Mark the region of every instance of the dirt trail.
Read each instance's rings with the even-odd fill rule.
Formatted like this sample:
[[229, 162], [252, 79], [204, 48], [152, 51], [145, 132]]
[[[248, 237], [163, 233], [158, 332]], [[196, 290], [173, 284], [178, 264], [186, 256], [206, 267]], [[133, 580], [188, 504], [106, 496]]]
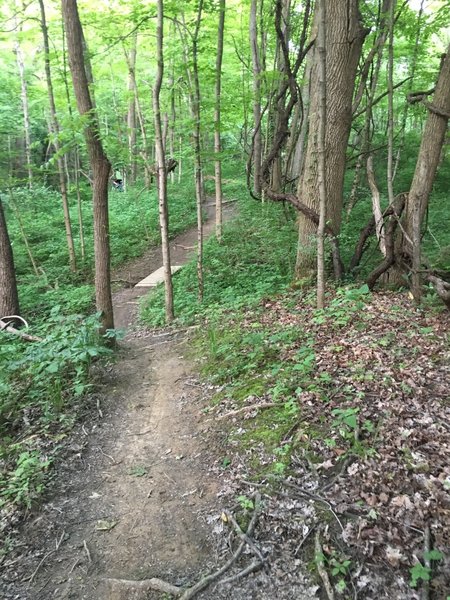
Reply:
[[[189, 362], [183, 358], [185, 341], [181, 334], [151, 334], [131, 329], [122, 345], [117, 363], [112, 366], [98, 398], [98, 417], [83, 425], [71, 447], [73, 454], [56, 475], [50, 499], [35, 518], [25, 525], [28, 550], [22, 558], [17, 581], [6, 586], [6, 598], [34, 599], [132, 600], [132, 592], [113, 592], [104, 581], [108, 578], [139, 579], [156, 576], [165, 578], [175, 585], [187, 584], [187, 578], [209, 563], [214, 553], [208, 542], [208, 528], [203, 519], [216, 503], [217, 483], [206, 470], [203, 454], [206, 450], [200, 388], [191, 377]], [[149, 290], [131, 288], [119, 291], [114, 297], [116, 327], [131, 327], [136, 320], [138, 298]], [[162, 265], [158, 249], [117, 272], [114, 278], [137, 281]], [[190, 230], [171, 243], [173, 264], [183, 264], [196, 243], [196, 230]], [[205, 226], [206, 237], [213, 231], [212, 219]], [[161, 598], [160, 592], [147, 597]]]

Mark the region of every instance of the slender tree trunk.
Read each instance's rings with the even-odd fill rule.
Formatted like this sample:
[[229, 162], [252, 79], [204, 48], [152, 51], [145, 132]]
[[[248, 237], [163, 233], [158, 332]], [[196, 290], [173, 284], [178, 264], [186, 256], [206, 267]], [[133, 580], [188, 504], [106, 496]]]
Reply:
[[221, 76], [223, 52], [225, 12], [225, 0], [220, 0], [219, 9], [218, 39], [216, 63], [215, 103], [214, 122], [214, 151], [216, 156], [215, 161], [215, 186], [216, 218], [216, 237], [220, 242], [222, 235], [222, 201], [223, 203], [222, 188], [221, 155]]
[[159, 211], [163, 261], [165, 288], [165, 304], [166, 322], [170, 323], [174, 318], [173, 295], [168, 228], [167, 179], [167, 174], [165, 160], [165, 148], [164, 148], [160, 106], [160, 92], [162, 83], [164, 68], [163, 45], [164, 34], [163, 27], [164, 20], [163, 19], [163, 0], [158, 0], [157, 5], [157, 72], [153, 94], [153, 107], [155, 127], [155, 137], [156, 159], [158, 174], [158, 187]]
[[194, 130], [195, 174], [196, 201], [197, 207], [197, 267], [198, 289], [198, 297], [201, 302], [203, 299], [203, 231], [202, 214], [203, 194], [203, 184], [201, 154], [201, 102], [199, 78], [198, 67], [198, 39], [203, 7], [203, 0], [199, 0], [197, 16], [194, 34], [192, 40], [192, 57], [193, 79], [193, 101], [192, 105], [193, 117], [195, 121]]
[[394, 50], [393, 46], [394, 38], [394, 20], [396, 0], [393, 0], [390, 7], [389, 14], [389, 35], [388, 58], [388, 149], [387, 172], [387, 187], [389, 204], [392, 205], [394, 201], [393, 176], [394, 162], [394, 109], [393, 86], [394, 62]]
[[10, 203], [18, 224], [20, 233], [32, 267], [35, 275], [37, 278], [40, 276], [40, 272], [30, 246], [19, 209], [15, 201], [12, 188], [9, 186], [9, 197]]
[[5, 316], [20, 314], [18, 294], [13, 255], [12, 249], [8, 233], [7, 226], [2, 203], [0, 198], [0, 319]]
[[28, 186], [31, 190], [33, 183], [32, 161], [31, 148], [31, 128], [29, 114], [29, 108], [27, 82], [26, 81], [24, 59], [22, 49], [19, 41], [17, 38], [14, 44], [14, 48], [21, 86], [21, 99], [23, 116], [25, 149], [26, 167], [28, 175]]
[[[79, 182], [80, 166], [79, 146], [76, 143], [74, 150], [74, 182], [77, 199], [77, 214], [79, 231], [80, 247], [81, 258], [84, 262], [85, 256], [85, 246], [84, 229], [82, 209], [82, 202]], [[65, 43], [65, 33], [64, 22], [62, 22], [63, 64], [63, 78], [68, 110], [70, 117], [70, 125], [73, 136], [75, 136], [75, 132], [71, 97], [68, 80], [68, 74]], [[69, 181], [69, 174], [66, 180]], [[67, 170], [69, 173], [69, 169], [67, 165]]]
[[72, 272], [76, 272], [76, 258], [72, 230], [70, 215], [64, 164], [59, 141], [59, 137], [60, 129], [56, 111], [56, 107], [53, 89], [50, 60], [50, 52], [45, 10], [44, 4], [44, 0], [39, 0], [41, 16], [41, 27], [44, 41], [45, 63], [45, 69], [50, 111], [50, 130], [53, 135], [53, 144], [57, 158], [57, 165], [63, 212], [70, 267]]
[[109, 235], [108, 202], [108, 185], [111, 166], [104, 152], [99, 133], [98, 122], [90, 93], [87, 74], [90, 70], [85, 68], [85, 56], [83, 52], [83, 34], [77, 6], [76, 0], [62, 0], [62, 12], [66, 31], [69, 60], [75, 95], [80, 116], [86, 116], [85, 137], [88, 150], [93, 177], [93, 209], [94, 231], [95, 275], [96, 303], [97, 309], [101, 314], [103, 332], [114, 327], [113, 312], [110, 279], [110, 258]]
[[86, 248], [84, 240], [83, 210], [83, 204], [81, 199], [80, 184], [80, 152], [78, 146], [75, 146], [75, 162], [74, 177], [75, 189], [77, 197], [78, 228], [79, 232], [80, 240], [80, 244], [81, 258], [83, 261], [86, 257]]
[[192, 72], [188, 65], [186, 69], [189, 85], [189, 93], [192, 118], [194, 122], [193, 137], [194, 165], [197, 217], [197, 263], [198, 297], [201, 302], [203, 298], [203, 230], [202, 215], [203, 193], [203, 185], [201, 151], [201, 100], [198, 67], [198, 40], [203, 8], [203, 0], [199, 0], [196, 20], [194, 32], [191, 36], [192, 61], [189, 60], [188, 46], [185, 33], [187, 29], [183, 18], [184, 32], [180, 27], [180, 34], [182, 38], [184, 55], [186, 66], [191, 62], [192, 66]]
[[132, 36], [132, 44], [129, 52], [126, 52], [126, 57], [128, 69], [128, 92], [129, 96], [128, 101], [127, 124], [128, 142], [128, 148], [130, 172], [130, 182], [133, 186], [136, 182], [137, 170], [137, 166], [135, 153], [136, 147], [136, 83], [135, 76], [137, 45], [137, 29]]
[[252, 150], [253, 156], [253, 175], [254, 179], [253, 186], [253, 192], [256, 197], [260, 198], [262, 194], [261, 179], [262, 153], [261, 105], [261, 75], [260, 52], [258, 42], [257, 11], [258, 0], [251, 0], [249, 33], [253, 73], [253, 112], [254, 126]]

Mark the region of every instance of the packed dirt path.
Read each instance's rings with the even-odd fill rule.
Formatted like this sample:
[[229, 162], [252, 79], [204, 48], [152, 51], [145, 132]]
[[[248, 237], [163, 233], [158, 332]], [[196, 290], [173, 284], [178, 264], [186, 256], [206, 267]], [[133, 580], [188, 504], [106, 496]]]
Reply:
[[[53, 482], [49, 500], [35, 517], [27, 521], [25, 535], [27, 548], [18, 567], [17, 582], [6, 587], [6, 598], [25, 600], [63, 599], [94, 600], [131, 600], [135, 598], [162, 598], [162, 593], [136, 594], [131, 590], [117, 590], [107, 581], [111, 578], [140, 579], [158, 576], [180, 586], [186, 585], [200, 569], [208, 568], [214, 560], [214, 552], [208, 541], [209, 529], [205, 519], [217, 503], [218, 483], [207, 470], [204, 458], [207, 448], [201, 390], [192, 377], [190, 362], [184, 358], [186, 339], [183, 333], [151, 333], [136, 327], [138, 298], [149, 289], [129, 288], [117, 292], [114, 297], [116, 327], [126, 327], [128, 332], [120, 347], [118, 361], [101, 374], [101, 388], [93, 400], [97, 413], [81, 426], [69, 449], [66, 464], [59, 467]], [[160, 250], [156, 249], [116, 273], [115, 278], [136, 282], [161, 266]], [[196, 230], [191, 230], [171, 242], [173, 264], [184, 264], [196, 243]], [[212, 218], [205, 224], [205, 237], [212, 232], [214, 225]]]

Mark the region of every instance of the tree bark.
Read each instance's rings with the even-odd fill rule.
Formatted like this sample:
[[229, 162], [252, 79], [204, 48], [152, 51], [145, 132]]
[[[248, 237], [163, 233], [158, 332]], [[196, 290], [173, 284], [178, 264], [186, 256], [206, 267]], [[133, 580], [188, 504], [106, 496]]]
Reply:
[[[326, 56], [327, 90], [326, 130], [325, 134], [326, 164], [327, 219], [336, 236], [340, 230], [343, 199], [343, 187], [346, 157], [346, 152], [352, 117], [352, 99], [357, 68], [363, 42], [367, 32], [362, 28], [357, 0], [344, 0], [337, 2], [326, 0], [327, 26], [325, 45], [328, 49]], [[317, 161], [318, 157], [319, 103], [318, 85], [319, 69], [319, 60], [317, 44], [310, 55], [311, 67], [311, 91], [309, 121], [309, 134], [307, 144], [304, 169], [298, 187], [298, 195], [307, 206], [318, 212], [318, 172]], [[317, 230], [315, 224], [303, 214], [299, 214], [299, 249], [297, 257], [296, 272], [297, 277], [307, 274], [314, 268], [314, 240]]]
[[111, 166], [105, 154], [100, 137], [98, 122], [90, 93], [88, 74], [91, 70], [85, 66], [85, 55], [83, 51], [83, 34], [77, 6], [76, 0], [62, 0], [62, 12], [65, 25], [69, 58], [69, 62], [78, 109], [81, 116], [86, 116], [86, 124], [84, 132], [93, 176], [93, 211], [94, 233], [95, 276], [96, 303], [97, 309], [101, 314], [102, 332], [114, 328], [113, 311], [110, 280], [110, 258], [109, 235], [108, 202], [108, 185]]
[[128, 92], [129, 96], [128, 101], [127, 124], [128, 145], [130, 176], [130, 182], [133, 186], [136, 181], [137, 171], [136, 154], [135, 156], [136, 146], [136, 85], [135, 74], [137, 47], [137, 29], [132, 36], [132, 45], [128, 53], [126, 53], [126, 57], [128, 69]]
[[173, 295], [168, 228], [167, 183], [167, 175], [161, 118], [160, 103], [160, 92], [162, 83], [164, 68], [163, 43], [164, 36], [163, 23], [163, 0], [158, 0], [157, 5], [157, 73], [153, 93], [153, 107], [155, 126], [155, 141], [156, 159], [158, 174], [157, 180], [158, 188], [159, 211], [165, 288], [165, 306], [166, 322], [170, 323], [174, 318]]
[[261, 109], [261, 75], [260, 52], [258, 42], [257, 11], [258, 0], [251, 0], [249, 33], [253, 74], [253, 112], [254, 126], [252, 150], [253, 158], [253, 191], [255, 196], [260, 198], [262, 194], [261, 179], [262, 151]]
[[[31, 190], [33, 183], [32, 159], [31, 150], [31, 128], [29, 114], [29, 108], [27, 82], [26, 81], [24, 59], [22, 49], [19, 41], [17, 38], [14, 43], [14, 48], [21, 86], [21, 99], [23, 116], [25, 149], [26, 166], [28, 177], [28, 186]], [[17, 20], [17, 15], [16, 18], [16, 27], [18, 27]]]
[[326, 180], [325, 140], [326, 124], [326, 103], [327, 101], [326, 90], [326, 9], [325, 0], [320, 0], [318, 8], [320, 13], [317, 43], [317, 48], [319, 56], [318, 81], [319, 87], [319, 101], [318, 105], [319, 111], [319, 128], [317, 144], [318, 154], [319, 220], [317, 232], [317, 309], [323, 309], [325, 301], [325, 232], [327, 200]]
[[420, 230], [427, 209], [432, 188], [439, 163], [442, 147], [444, 143], [450, 112], [450, 44], [442, 61], [432, 103], [425, 103], [429, 111], [425, 126], [415, 170], [407, 202], [404, 228], [406, 234], [403, 238], [403, 254], [412, 257], [412, 286], [415, 299], [419, 301], [421, 296], [420, 275]]
[[60, 130], [57, 115], [53, 87], [50, 60], [50, 52], [45, 10], [44, 1], [39, 0], [41, 16], [41, 27], [43, 36], [45, 57], [45, 69], [50, 112], [50, 129], [53, 136], [52, 142], [56, 153], [56, 158], [63, 211], [66, 236], [70, 268], [72, 272], [76, 272], [76, 259], [69, 208], [68, 195], [65, 174], [65, 169], [59, 141], [59, 136]]
[[11, 245], [8, 233], [7, 226], [1, 199], [0, 200], [0, 318], [9, 315], [19, 315], [20, 312], [17, 285], [15, 273], [13, 254]]
[[220, 242], [222, 234], [222, 204], [223, 200], [222, 187], [221, 158], [221, 76], [223, 52], [225, 12], [225, 0], [220, 0], [219, 9], [218, 40], [216, 63], [215, 101], [214, 122], [214, 139], [215, 165], [215, 184], [216, 212], [216, 237]]

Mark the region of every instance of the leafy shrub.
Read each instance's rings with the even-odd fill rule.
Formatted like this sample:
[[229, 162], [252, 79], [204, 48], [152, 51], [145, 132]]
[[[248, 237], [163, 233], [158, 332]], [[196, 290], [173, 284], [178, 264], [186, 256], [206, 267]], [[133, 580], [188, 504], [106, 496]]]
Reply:
[[97, 314], [87, 318], [78, 315], [64, 316], [56, 307], [47, 321], [38, 332], [44, 339], [40, 342], [26, 343], [14, 336], [3, 333], [0, 339], [0, 484], [1, 492], [0, 503], [8, 501], [18, 504], [28, 506], [42, 491], [45, 480], [45, 473], [50, 463], [48, 458], [40, 449], [40, 440], [68, 424], [75, 399], [79, 398], [90, 389], [89, 369], [93, 359], [112, 353], [101, 342], [98, 333], [99, 322]]

